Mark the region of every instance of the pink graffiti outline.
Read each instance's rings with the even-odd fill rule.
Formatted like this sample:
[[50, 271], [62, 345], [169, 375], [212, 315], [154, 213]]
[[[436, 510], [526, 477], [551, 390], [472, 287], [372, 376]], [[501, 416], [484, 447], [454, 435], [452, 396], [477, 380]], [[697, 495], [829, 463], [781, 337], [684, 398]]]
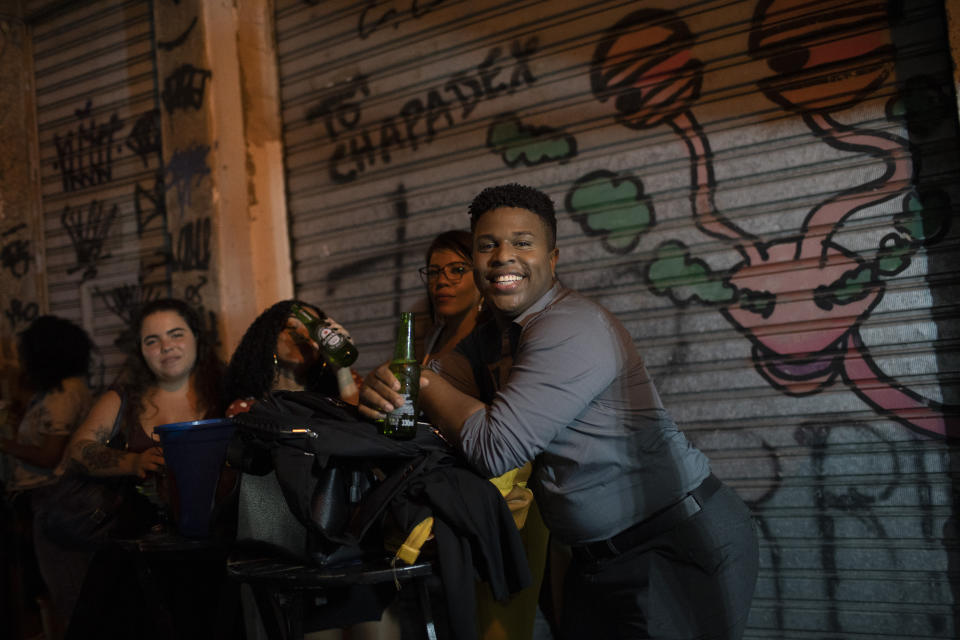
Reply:
[[[777, 295], [773, 312], [765, 317], [731, 304], [722, 308], [722, 314], [752, 342], [756, 369], [772, 386], [790, 395], [811, 395], [832, 384], [839, 375], [855, 394], [877, 411], [919, 432], [940, 436], [956, 435], [956, 417], [945, 415], [944, 406], [909, 389], [884, 374], [874, 362], [860, 335], [859, 326], [883, 296], [883, 283], [871, 282], [861, 299], [827, 310], [816, 307], [812, 293], [820, 286], [827, 286], [864, 262], [830, 240], [841, 223], [858, 210], [898, 197], [909, 191], [913, 171], [906, 141], [896, 136], [841, 125], [824, 114], [804, 114], [804, 121], [819, 138], [836, 149], [871, 154], [883, 161], [886, 169], [883, 176], [833, 196], [811, 210], [804, 221], [799, 238], [765, 244], [724, 217], [714, 204], [714, 183], [709, 142], [692, 113], [686, 110], [669, 123], [687, 145], [691, 157], [692, 205], [696, 225], [706, 234], [732, 242], [745, 261], [731, 269], [730, 282], [740, 290], [767, 291]], [[769, 266], [787, 259], [801, 266], [786, 275]], [[802, 286], [808, 294], [783, 295], [785, 291], [796, 291]], [[790, 326], [811, 327], [799, 333]]]

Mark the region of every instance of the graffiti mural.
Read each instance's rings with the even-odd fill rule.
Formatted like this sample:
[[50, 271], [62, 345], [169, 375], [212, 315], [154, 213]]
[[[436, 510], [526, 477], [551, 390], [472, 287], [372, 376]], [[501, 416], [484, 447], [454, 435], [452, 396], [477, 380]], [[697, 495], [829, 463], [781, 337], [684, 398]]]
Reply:
[[53, 139], [57, 155], [53, 168], [60, 169], [63, 191], [72, 191], [109, 182], [112, 178], [114, 159], [114, 153], [123, 149], [113, 141], [116, 133], [123, 128], [123, 123], [115, 112], [106, 122], [98, 122], [97, 117], [92, 114], [92, 100], [88, 100], [83, 108], [75, 110], [74, 115], [80, 122], [76, 127], [63, 134], [55, 134]]
[[161, 93], [163, 104], [168, 114], [172, 114], [177, 110], [199, 110], [203, 103], [207, 82], [212, 76], [212, 71], [194, 66], [188, 62], [176, 68], [173, 72], [164, 79], [164, 88]]
[[127, 147], [141, 159], [144, 168], [148, 167], [151, 160], [157, 156], [161, 151], [160, 110], [154, 109], [142, 114], [133, 125], [126, 141]]
[[[951, 220], [960, 197], [955, 95], [941, 2], [761, 0], [729, 3], [435, 3], [389, 2], [354, 4], [332, 0], [303, 0], [277, 13], [280, 62], [294, 261], [298, 293], [320, 296], [343, 317], [362, 320], [357, 336], [386, 351], [392, 313], [420, 298], [410, 264], [436, 232], [469, 225], [465, 211], [472, 196], [485, 186], [519, 181], [549, 192], [558, 206], [559, 276], [564, 283], [603, 303], [623, 320], [654, 376], [666, 404], [718, 473], [751, 504], [762, 539], [761, 575], [747, 636], [756, 638], [955, 637], [958, 562], [953, 447], [957, 432], [956, 269], [950, 263], [958, 242]], [[351, 33], [363, 8], [362, 29]]]
[[183, 32], [176, 37], [168, 41], [161, 41], [157, 43], [158, 48], [164, 51], [171, 51], [179, 47], [185, 43], [187, 39], [193, 31], [197, 24], [198, 18], [195, 16]]
[[210, 267], [211, 252], [210, 244], [212, 235], [211, 218], [207, 216], [201, 219], [182, 224], [178, 232], [171, 266], [175, 271], [206, 270]]
[[175, 151], [166, 168], [166, 177], [165, 184], [167, 189], [171, 188], [175, 190], [181, 218], [182, 219], [191, 203], [191, 192], [211, 172], [206, 159], [210, 151], [210, 145], [198, 144], [187, 149]]
[[[759, 89], [775, 103], [799, 115], [815, 136], [838, 151], [871, 155], [884, 170], [879, 176], [829, 196], [810, 210], [794, 238], [766, 241], [742, 227], [715, 204], [716, 183], [709, 140], [694, 113], [703, 81], [703, 64], [692, 53], [694, 34], [680, 18], [666, 10], [640, 10], [621, 19], [598, 45], [592, 62], [591, 83], [596, 99], [612, 105], [617, 122], [632, 131], [669, 126], [684, 143], [690, 156], [690, 200], [694, 222], [700, 231], [727, 244], [741, 256], [741, 262], [726, 271], [716, 271], [679, 241], [665, 241], [645, 270], [650, 289], [682, 306], [695, 303], [712, 305], [751, 342], [756, 370], [777, 390], [795, 396], [815, 395], [833, 384], [843, 383], [875, 410], [919, 432], [940, 436], [955, 434], [957, 410], [921, 396], [880, 371], [859, 333], [860, 328], [884, 295], [884, 279], [899, 274], [911, 264], [911, 257], [945, 227], [943, 194], [916, 192], [908, 141], [890, 133], [841, 124], [832, 114], [856, 105], [880, 85], [891, 66], [891, 45], [878, 30], [862, 36], [862, 20], [887, 20], [882, 7], [845, 7], [824, 17], [767, 26], [767, 12], [773, 1], [758, 4], [750, 37], [750, 54], [767, 62], [775, 74], [759, 83]], [[901, 201], [901, 211], [890, 218], [890, 231], [871, 253], [850, 250], [834, 238], [846, 220], [861, 210], [894, 200]], [[568, 209], [576, 215], [579, 185], [568, 197]], [[793, 58], [783, 56], [783, 42], [790, 42]], [[643, 225], [643, 216], [633, 213], [634, 224]], [[798, 325], [797, 331], [783, 331], [789, 325]], [[833, 36], [823, 45], [825, 30]], [[864, 74], [863, 57], [871, 61]]]
[[602, 245], [608, 252], [616, 254], [627, 254], [636, 248], [643, 234], [655, 224], [654, 206], [650, 197], [645, 195], [643, 182], [630, 176], [621, 176], [607, 170], [597, 170], [582, 177], [575, 182], [566, 196], [565, 207], [587, 236], [600, 236]]
[[20, 236], [27, 228], [26, 224], [21, 223], [11, 227], [0, 233], [0, 267], [7, 270], [16, 278], [21, 278], [28, 273], [31, 261], [29, 249], [29, 241]]
[[61, 215], [61, 224], [68, 233], [74, 248], [77, 265], [68, 269], [68, 273], [82, 271], [82, 280], [93, 278], [97, 275], [98, 263], [110, 255], [104, 252], [104, 247], [118, 210], [118, 205], [106, 206], [104, 202], [93, 199], [88, 205], [77, 207], [65, 206]]
[[126, 351], [134, 346], [138, 338], [134, 336], [131, 328], [136, 310], [144, 304], [168, 295], [168, 287], [164, 284], [155, 284], [145, 283], [140, 276], [136, 284], [123, 284], [106, 289], [102, 289], [98, 286], [94, 286], [93, 295], [101, 300], [105, 307], [122, 321], [121, 328], [113, 340], [113, 344], [119, 349]]
[[[373, 165], [391, 163], [393, 153], [400, 149], [416, 151], [423, 145], [432, 142], [442, 129], [449, 129], [467, 120], [479, 102], [511, 94], [537, 81], [528, 63], [539, 47], [537, 37], [512, 41], [509, 57], [503, 47], [490, 47], [482, 61], [471, 69], [460, 70], [452, 74], [441, 84], [429, 88], [424, 95], [411, 98], [402, 104], [397, 112], [372, 125], [362, 126], [362, 98], [371, 95], [367, 76], [360, 74], [338, 83], [328, 95], [306, 112], [308, 121], [322, 120], [331, 141], [336, 141], [328, 163], [329, 178], [336, 184], [345, 184], [355, 181]], [[350, 137], [344, 141], [339, 138], [347, 133]]]
[[152, 229], [159, 229], [166, 230], [166, 186], [164, 180], [164, 174], [163, 170], [158, 170], [155, 175], [152, 187], [146, 190], [139, 182], [134, 186], [134, 208], [136, 216], [137, 232], [141, 236], [146, 232]]
[[[380, 265], [392, 263], [395, 269], [393, 280], [394, 301], [393, 306], [393, 315], [398, 316], [401, 311], [402, 276], [404, 261], [404, 250], [394, 250], [340, 266], [328, 272], [325, 279], [329, 282], [326, 292], [328, 296], [334, 294], [340, 285], [349, 282], [350, 278], [366, 273]], [[406, 221], [409, 216], [405, 185], [400, 184], [392, 195], [393, 210], [398, 222], [395, 234], [396, 246], [402, 246], [407, 234], [407, 226]]]
[[577, 155], [576, 138], [552, 127], [527, 124], [521, 121], [517, 114], [506, 113], [500, 115], [489, 127], [487, 137], [487, 145], [492, 152], [500, 155], [507, 166], [514, 167], [518, 165], [531, 166], [547, 162], [565, 162]]
[[35, 302], [25, 302], [17, 298], [13, 298], [9, 302], [8, 308], [3, 311], [10, 325], [15, 331], [22, 326], [26, 328], [39, 314], [39, 305]]
[[121, 285], [104, 291], [95, 286], [95, 294], [102, 299], [105, 305], [110, 311], [123, 320], [125, 325], [130, 325], [133, 319], [133, 315], [138, 307], [148, 302], [163, 297], [162, 291], [154, 287], [142, 283], [135, 285]]
[[[367, 38], [376, 31], [392, 25], [395, 29], [406, 21], [419, 18], [449, 1], [447, 0], [389, 0], [385, 2], [378, 0], [366, 0], [365, 5], [359, 16], [357, 31], [360, 38]], [[311, 4], [319, 4], [319, 0], [312, 0]]]

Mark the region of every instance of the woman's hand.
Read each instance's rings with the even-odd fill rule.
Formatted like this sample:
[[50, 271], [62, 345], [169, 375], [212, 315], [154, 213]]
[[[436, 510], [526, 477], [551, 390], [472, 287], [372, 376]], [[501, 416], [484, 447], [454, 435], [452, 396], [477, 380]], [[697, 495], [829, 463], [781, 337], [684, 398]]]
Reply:
[[359, 400], [359, 390], [352, 371], [350, 368], [336, 368], [336, 376], [341, 400], [352, 405], [357, 405]]
[[157, 471], [165, 465], [162, 449], [159, 447], [152, 447], [138, 454], [131, 454], [133, 457], [133, 471], [136, 476], [141, 479], [145, 479], [148, 473]]

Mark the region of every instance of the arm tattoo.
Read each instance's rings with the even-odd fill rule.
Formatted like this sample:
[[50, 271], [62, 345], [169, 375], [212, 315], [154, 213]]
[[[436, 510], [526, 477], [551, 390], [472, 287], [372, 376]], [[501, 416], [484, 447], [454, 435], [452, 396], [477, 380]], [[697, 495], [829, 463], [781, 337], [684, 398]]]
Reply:
[[81, 450], [80, 455], [81, 461], [88, 470], [93, 471], [114, 468], [119, 466], [120, 460], [126, 455], [124, 451], [112, 449], [99, 442], [91, 442], [84, 445]]
[[98, 426], [92, 437], [95, 439], [96, 443], [106, 445], [109, 441], [111, 435], [112, 429], [108, 428], [104, 426]]

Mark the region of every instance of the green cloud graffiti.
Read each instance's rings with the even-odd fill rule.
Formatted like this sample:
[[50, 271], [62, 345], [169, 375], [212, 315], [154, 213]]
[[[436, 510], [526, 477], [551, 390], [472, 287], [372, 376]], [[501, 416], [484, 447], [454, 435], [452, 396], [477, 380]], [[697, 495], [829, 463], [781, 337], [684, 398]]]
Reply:
[[658, 247], [654, 257], [647, 269], [647, 280], [652, 291], [658, 295], [668, 296], [676, 305], [685, 306], [695, 299], [705, 303], [726, 303], [732, 301], [737, 295], [737, 289], [725, 280], [725, 276], [719, 276], [712, 271], [707, 263], [691, 256], [689, 249], [680, 241], [667, 241]]
[[565, 205], [574, 220], [578, 222], [585, 233], [590, 236], [599, 236], [606, 251], [617, 254], [626, 254], [633, 250], [639, 242], [641, 236], [656, 223], [653, 205], [649, 197], [645, 196], [642, 182], [630, 176], [622, 176], [606, 170], [598, 170], [585, 175], [578, 179], [567, 193]]
[[500, 115], [488, 128], [487, 145], [494, 153], [500, 154], [507, 165], [513, 167], [521, 163], [527, 167], [550, 162], [565, 162], [577, 154], [576, 138], [552, 127], [525, 125], [516, 114], [509, 112]]

